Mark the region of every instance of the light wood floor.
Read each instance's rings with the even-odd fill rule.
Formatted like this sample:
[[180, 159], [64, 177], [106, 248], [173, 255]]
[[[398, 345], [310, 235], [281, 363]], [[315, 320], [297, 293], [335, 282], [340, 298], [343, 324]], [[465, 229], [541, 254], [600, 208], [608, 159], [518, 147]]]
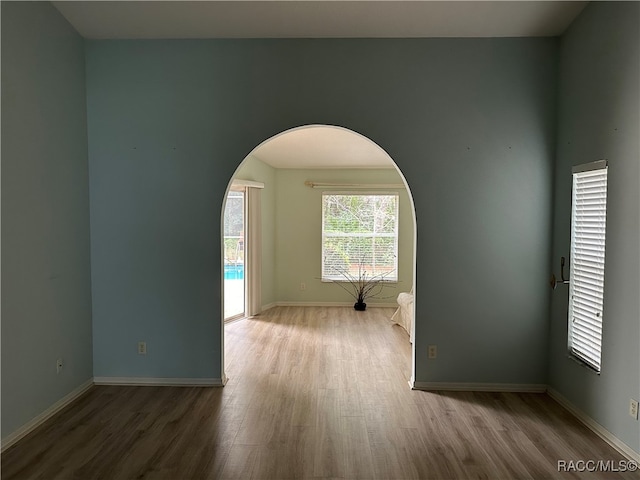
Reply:
[[410, 371], [410, 346], [406, 332], [388, 322], [393, 310], [376, 308], [361, 313], [349, 308], [286, 308], [274, 308], [261, 316], [226, 324], [226, 357], [229, 382], [225, 388], [147, 387], [94, 387], [87, 394], [2, 455], [2, 479], [252, 479], [337, 478], [386, 479], [513, 479], [638, 478], [637, 473], [558, 473], [557, 460], [620, 460], [624, 459], [545, 394], [524, 394], [409, 391], [407, 381]]

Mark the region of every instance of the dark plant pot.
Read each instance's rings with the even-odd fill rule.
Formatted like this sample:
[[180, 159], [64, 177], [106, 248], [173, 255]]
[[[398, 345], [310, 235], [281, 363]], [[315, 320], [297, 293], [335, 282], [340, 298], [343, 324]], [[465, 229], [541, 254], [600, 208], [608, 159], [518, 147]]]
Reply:
[[354, 305], [354, 309], [357, 311], [365, 311], [366, 309], [366, 303], [362, 302], [356, 302]]

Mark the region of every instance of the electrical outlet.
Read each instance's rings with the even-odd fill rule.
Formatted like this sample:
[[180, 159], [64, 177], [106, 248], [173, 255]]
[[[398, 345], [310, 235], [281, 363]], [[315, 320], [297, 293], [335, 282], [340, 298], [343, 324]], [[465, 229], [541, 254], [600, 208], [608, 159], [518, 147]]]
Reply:
[[436, 359], [437, 357], [437, 346], [435, 345], [428, 345], [428, 358], [431, 359]]
[[638, 419], [639, 401], [632, 399], [630, 399], [629, 408], [629, 415], [635, 419], [635, 420], [639, 420]]
[[56, 366], [56, 372], [58, 375], [61, 371], [63, 367], [63, 363], [62, 359], [57, 359]]
[[146, 355], [147, 353], [147, 349], [146, 342], [138, 342], [138, 354], [142, 355]]
[[300, 290], [302, 291], [306, 290], [306, 284], [303, 282], [301, 282], [300, 285]]

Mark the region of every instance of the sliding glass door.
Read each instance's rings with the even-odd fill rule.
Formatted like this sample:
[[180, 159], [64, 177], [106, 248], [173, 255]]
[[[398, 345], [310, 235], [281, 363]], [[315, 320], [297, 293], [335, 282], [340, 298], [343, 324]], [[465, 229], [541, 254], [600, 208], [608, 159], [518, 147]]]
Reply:
[[232, 190], [228, 192], [224, 215], [224, 318], [228, 320], [244, 316], [245, 312], [245, 197], [245, 192]]

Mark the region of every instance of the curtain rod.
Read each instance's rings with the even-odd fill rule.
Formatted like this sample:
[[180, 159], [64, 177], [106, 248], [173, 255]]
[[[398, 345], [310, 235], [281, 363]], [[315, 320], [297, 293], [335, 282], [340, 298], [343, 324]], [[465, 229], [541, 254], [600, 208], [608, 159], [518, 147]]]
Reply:
[[371, 184], [349, 183], [323, 183], [319, 182], [305, 181], [304, 184], [311, 188], [351, 188], [356, 189], [360, 188], [367, 189], [388, 189], [405, 188], [405, 184]]

